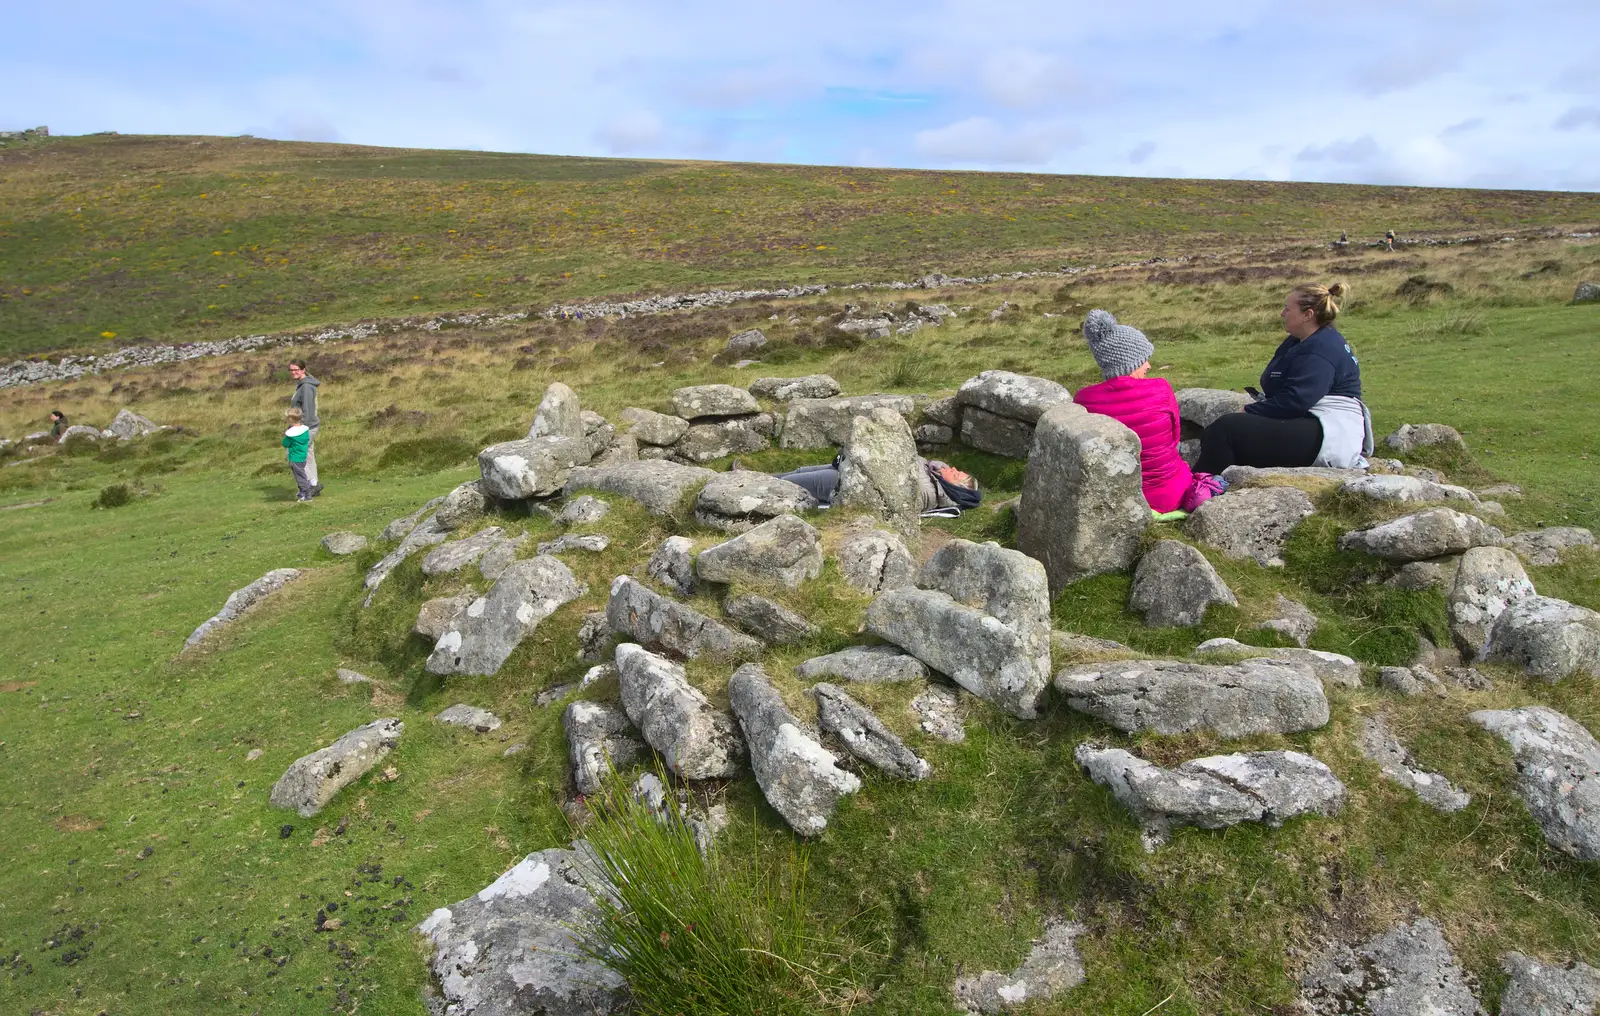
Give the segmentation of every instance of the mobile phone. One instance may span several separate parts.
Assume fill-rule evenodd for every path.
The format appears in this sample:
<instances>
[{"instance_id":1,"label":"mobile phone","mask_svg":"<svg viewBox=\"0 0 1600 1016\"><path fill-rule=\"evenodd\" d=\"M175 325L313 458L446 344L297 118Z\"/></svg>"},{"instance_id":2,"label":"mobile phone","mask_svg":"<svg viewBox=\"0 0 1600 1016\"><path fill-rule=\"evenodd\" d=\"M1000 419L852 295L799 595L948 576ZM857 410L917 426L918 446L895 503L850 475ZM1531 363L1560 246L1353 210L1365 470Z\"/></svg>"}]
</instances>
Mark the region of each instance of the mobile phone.
<instances>
[{"instance_id":1,"label":"mobile phone","mask_svg":"<svg viewBox=\"0 0 1600 1016\"><path fill-rule=\"evenodd\" d=\"M1263 398L1261 392L1253 386L1245 386L1244 391L1251 396L1253 400L1259 401Z\"/></svg>"}]
</instances>

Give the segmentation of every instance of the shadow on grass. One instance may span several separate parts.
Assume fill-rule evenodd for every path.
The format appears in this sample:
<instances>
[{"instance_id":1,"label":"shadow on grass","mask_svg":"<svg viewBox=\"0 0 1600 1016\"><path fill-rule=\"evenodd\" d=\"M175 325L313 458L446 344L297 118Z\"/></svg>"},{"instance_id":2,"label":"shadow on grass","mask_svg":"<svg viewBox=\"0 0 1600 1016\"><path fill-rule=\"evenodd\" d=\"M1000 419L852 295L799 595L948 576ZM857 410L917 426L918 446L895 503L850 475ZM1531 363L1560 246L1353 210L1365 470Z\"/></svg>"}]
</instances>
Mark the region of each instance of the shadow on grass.
<instances>
[{"instance_id":1,"label":"shadow on grass","mask_svg":"<svg viewBox=\"0 0 1600 1016\"><path fill-rule=\"evenodd\" d=\"M262 494L263 500L269 502L291 502L295 500L297 491L293 485L284 485L268 483L257 484L257 488Z\"/></svg>"}]
</instances>

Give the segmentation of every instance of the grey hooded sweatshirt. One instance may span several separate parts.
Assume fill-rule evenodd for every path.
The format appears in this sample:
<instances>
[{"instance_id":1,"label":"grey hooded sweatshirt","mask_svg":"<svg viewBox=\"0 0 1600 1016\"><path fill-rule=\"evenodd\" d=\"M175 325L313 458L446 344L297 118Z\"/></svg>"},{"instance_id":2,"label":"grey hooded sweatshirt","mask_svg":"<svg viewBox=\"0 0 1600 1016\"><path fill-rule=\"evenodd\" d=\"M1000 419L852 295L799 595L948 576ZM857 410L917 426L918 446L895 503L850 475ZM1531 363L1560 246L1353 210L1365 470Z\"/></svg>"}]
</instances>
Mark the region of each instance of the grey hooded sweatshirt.
<instances>
[{"instance_id":1,"label":"grey hooded sweatshirt","mask_svg":"<svg viewBox=\"0 0 1600 1016\"><path fill-rule=\"evenodd\" d=\"M291 407L299 407L302 413L302 423L309 428L317 428L320 422L317 412L317 389L320 383L315 377L308 374L298 382L294 394L291 399Z\"/></svg>"}]
</instances>

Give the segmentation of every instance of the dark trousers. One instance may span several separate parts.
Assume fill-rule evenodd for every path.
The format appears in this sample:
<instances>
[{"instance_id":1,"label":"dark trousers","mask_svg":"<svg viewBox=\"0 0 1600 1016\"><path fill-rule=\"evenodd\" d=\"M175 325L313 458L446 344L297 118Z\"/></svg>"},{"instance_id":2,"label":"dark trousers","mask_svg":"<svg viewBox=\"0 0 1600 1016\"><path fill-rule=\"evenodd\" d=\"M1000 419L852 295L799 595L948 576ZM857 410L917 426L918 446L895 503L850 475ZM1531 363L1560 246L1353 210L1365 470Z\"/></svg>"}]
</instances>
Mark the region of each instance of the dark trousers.
<instances>
[{"instance_id":1,"label":"dark trousers","mask_svg":"<svg viewBox=\"0 0 1600 1016\"><path fill-rule=\"evenodd\" d=\"M830 506L837 489L840 477L839 470L831 465L804 466L793 471L777 475L806 489L818 502L820 506Z\"/></svg>"},{"instance_id":2,"label":"dark trousers","mask_svg":"<svg viewBox=\"0 0 1600 1016\"><path fill-rule=\"evenodd\" d=\"M1240 412L1221 416L1203 431L1200 456L1194 467L1197 471L1220 474L1232 464L1259 467L1300 467L1313 465L1320 451L1323 438L1322 424L1315 416L1281 419Z\"/></svg>"},{"instance_id":3,"label":"dark trousers","mask_svg":"<svg viewBox=\"0 0 1600 1016\"><path fill-rule=\"evenodd\" d=\"M312 485L307 475L307 470L305 462L296 462L290 461L289 465L297 485L299 498L311 498Z\"/></svg>"}]
</instances>

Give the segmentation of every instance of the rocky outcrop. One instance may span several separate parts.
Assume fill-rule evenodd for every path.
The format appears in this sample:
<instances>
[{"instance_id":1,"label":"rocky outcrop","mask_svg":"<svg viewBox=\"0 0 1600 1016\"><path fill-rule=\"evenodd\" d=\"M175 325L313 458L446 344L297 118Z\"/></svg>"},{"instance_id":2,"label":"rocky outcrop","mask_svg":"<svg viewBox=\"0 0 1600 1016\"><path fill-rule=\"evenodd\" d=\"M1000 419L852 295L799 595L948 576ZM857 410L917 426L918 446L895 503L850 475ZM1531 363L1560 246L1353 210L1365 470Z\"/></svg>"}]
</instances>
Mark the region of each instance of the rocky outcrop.
<instances>
[{"instance_id":1,"label":"rocky outcrop","mask_svg":"<svg viewBox=\"0 0 1600 1016\"><path fill-rule=\"evenodd\" d=\"M1465 971L1459 966L1438 924L1427 918L1401 925L1355 946L1335 942L1325 955L1314 958L1299 977L1302 1003L1311 1016L1484 1016Z\"/></svg>"},{"instance_id":2,"label":"rocky outcrop","mask_svg":"<svg viewBox=\"0 0 1600 1016\"><path fill-rule=\"evenodd\" d=\"M1455 428L1442 424L1427 423L1423 424L1404 424L1385 438L1384 442L1387 447L1401 454L1410 454L1423 447L1441 447L1465 450L1466 444L1461 434Z\"/></svg>"},{"instance_id":3,"label":"rocky outcrop","mask_svg":"<svg viewBox=\"0 0 1600 1016\"><path fill-rule=\"evenodd\" d=\"M788 402L798 398L813 399L826 399L839 395L841 389L837 381L829 375L821 374L790 378L759 378L747 388L753 396L781 402Z\"/></svg>"},{"instance_id":4,"label":"rocky outcrop","mask_svg":"<svg viewBox=\"0 0 1600 1016\"><path fill-rule=\"evenodd\" d=\"M591 870L578 851L554 848L530 854L484 889L451 906L438 908L416 928L433 946L429 964L444 1001L440 1011L456 1016L517 1016L533 1012L547 1016L601 1016L625 1012L631 1007L626 983L620 975L586 955L581 942L600 912L590 888Z\"/></svg>"},{"instance_id":5,"label":"rocky outcrop","mask_svg":"<svg viewBox=\"0 0 1600 1016\"><path fill-rule=\"evenodd\" d=\"M1028 956L1017 969L1009 973L983 971L977 975L959 977L954 986L956 1001L970 1014L997 1015L1030 1003L1049 1000L1082 984L1086 977L1083 963L1073 940L1084 932L1080 925L1048 922L1042 936L1032 944Z\"/></svg>"},{"instance_id":6,"label":"rocky outcrop","mask_svg":"<svg viewBox=\"0 0 1600 1016\"><path fill-rule=\"evenodd\" d=\"M1200 505L1189 517L1184 528L1187 535L1236 559L1251 558L1264 567L1281 567L1284 563L1282 555L1287 539L1303 519L1314 513L1314 508L1308 495L1296 487L1270 487L1243 488L1214 497Z\"/></svg>"},{"instance_id":7,"label":"rocky outcrop","mask_svg":"<svg viewBox=\"0 0 1600 1016\"><path fill-rule=\"evenodd\" d=\"M1534 595L1509 603L1495 621L1480 655L1482 659L1501 660L1518 664L1528 673L1553 682L1578 673L1600 675L1600 614L1560 599Z\"/></svg>"},{"instance_id":8,"label":"rocky outcrop","mask_svg":"<svg viewBox=\"0 0 1600 1016\"><path fill-rule=\"evenodd\" d=\"M321 539L320 544L327 552L335 556L347 556L365 549L368 544L368 539L364 535L345 531L340 531L327 534Z\"/></svg>"},{"instance_id":9,"label":"rocky outcrop","mask_svg":"<svg viewBox=\"0 0 1600 1016\"><path fill-rule=\"evenodd\" d=\"M852 698L843 689L828 683L819 683L810 690L818 705L819 725L824 735L835 738L851 756L897 778L914 781L923 779L931 774L931 766L913 752L868 709Z\"/></svg>"},{"instance_id":10,"label":"rocky outcrop","mask_svg":"<svg viewBox=\"0 0 1600 1016\"><path fill-rule=\"evenodd\" d=\"M1551 566L1560 564L1570 550L1581 547L1595 547L1595 538L1591 530L1575 527L1550 527L1515 534L1506 540L1506 545L1531 564L1541 566Z\"/></svg>"},{"instance_id":11,"label":"rocky outcrop","mask_svg":"<svg viewBox=\"0 0 1600 1016\"><path fill-rule=\"evenodd\" d=\"M478 598L472 591L468 590L451 596L433 598L422 604L412 630L416 633L435 643L450 629L457 615Z\"/></svg>"},{"instance_id":12,"label":"rocky outcrop","mask_svg":"<svg viewBox=\"0 0 1600 1016\"><path fill-rule=\"evenodd\" d=\"M662 650L684 658L694 658L701 655L754 657L764 648L758 640L739 633L685 605L656 593L627 576L619 576L612 583L606 613L611 630L651 649Z\"/></svg>"},{"instance_id":13,"label":"rocky outcrop","mask_svg":"<svg viewBox=\"0 0 1600 1016\"><path fill-rule=\"evenodd\" d=\"M815 508L817 501L805 488L782 478L752 471L738 470L714 475L701 490L696 500L694 516L699 524L728 532L743 532L771 519Z\"/></svg>"},{"instance_id":14,"label":"rocky outcrop","mask_svg":"<svg viewBox=\"0 0 1600 1016\"><path fill-rule=\"evenodd\" d=\"M563 712L562 721L567 741L569 759L572 766L574 787L579 794L590 795L599 792L605 779L620 766L629 766L646 757L645 745L638 739L636 730L625 711L609 705L583 700L570 702Z\"/></svg>"},{"instance_id":15,"label":"rocky outcrop","mask_svg":"<svg viewBox=\"0 0 1600 1016\"><path fill-rule=\"evenodd\" d=\"M782 645L797 642L817 635L819 630L798 613L772 600L756 595L729 596L723 603L724 613L744 632L770 645Z\"/></svg>"},{"instance_id":16,"label":"rocky outcrop","mask_svg":"<svg viewBox=\"0 0 1600 1016\"><path fill-rule=\"evenodd\" d=\"M1363 755L1378 764L1381 772L1386 778L1413 791L1422 802L1440 812L1453 813L1464 809L1471 801L1470 795L1455 786L1441 774L1422 770L1391 731L1382 713L1372 713L1363 718L1358 745Z\"/></svg>"},{"instance_id":17,"label":"rocky outcrop","mask_svg":"<svg viewBox=\"0 0 1600 1016\"><path fill-rule=\"evenodd\" d=\"M589 525L599 521L609 513L611 506L607 502L593 496L585 494L569 500L556 517L556 521L564 525L574 526Z\"/></svg>"},{"instance_id":18,"label":"rocky outcrop","mask_svg":"<svg viewBox=\"0 0 1600 1016\"><path fill-rule=\"evenodd\" d=\"M486 551L505 539L504 532L500 527L492 526L465 538L447 542L430 551L423 559L420 566L423 574L430 577L459 572L480 559Z\"/></svg>"},{"instance_id":19,"label":"rocky outcrop","mask_svg":"<svg viewBox=\"0 0 1600 1016\"><path fill-rule=\"evenodd\" d=\"M910 396L876 394L823 399L797 398L792 400L779 432L779 445L784 448L825 448L843 446L849 438L853 420L858 416L870 415L874 409L888 409L907 419L915 413L915 402Z\"/></svg>"},{"instance_id":20,"label":"rocky outcrop","mask_svg":"<svg viewBox=\"0 0 1600 1016\"><path fill-rule=\"evenodd\" d=\"M672 536L665 539L646 564L646 573L650 578L680 595L691 595L698 585L694 569L694 546L692 541L682 536Z\"/></svg>"},{"instance_id":21,"label":"rocky outcrop","mask_svg":"<svg viewBox=\"0 0 1600 1016\"><path fill-rule=\"evenodd\" d=\"M721 583L777 584L791 588L820 576L823 565L820 535L815 528L794 515L784 515L767 521L729 540L701 551L695 559L695 572L700 581Z\"/></svg>"},{"instance_id":22,"label":"rocky outcrop","mask_svg":"<svg viewBox=\"0 0 1600 1016\"><path fill-rule=\"evenodd\" d=\"M1480 546L1499 546L1503 541L1500 531L1475 517L1441 506L1405 516L1364 529L1348 532L1339 538L1338 549L1359 551L1394 562L1418 561L1461 552Z\"/></svg>"},{"instance_id":23,"label":"rocky outcrop","mask_svg":"<svg viewBox=\"0 0 1600 1016\"><path fill-rule=\"evenodd\" d=\"M1107 787L1140 821L1147 850L1166 842L1175 826L1220 829L1250 820L1277 827L1292 817L1310 814L1333 816L1341 810L1346 789L1328 767L1315 758L1293 751L1249 752L1195 759L1169 770L1145 761L1124 750L1084 744L1076 748L1074 758L1094 782Z\"/></svg>"},{"instance_id":24,"label":"rocky outcrop","mask_svg":"<svg viewBox=\"0 0 1600 1016\"><path fill-rule=\"evenodd\" d=\"M1150 522L1150 511L1142 491L1139 438L1113 418L1091 413L1069 402L1047 410L1038 420L1032 454L1028 461L1021 500L1016 513L1018 546L1022 551L1044 563L1053 595L1070 583L1097 574L1125 569L1132 564L1144 529Z\"/></svg>"},{"instance_id":25,"label":"rocky outcrop","mask_svg":"<svg viewBox=\"0 0 1600 1016\"><path fill-rule=\"evenodd\" d=\"M831 678L857 683L890 683L923 680L928 677L928 668L919 660L895 646L854 646L843 650L807 660L795 667L795 674L802 679L812 681Z\"/></svg>"},{"instance_id":26,"label":"rocky outcrop","mask_svg":"<svg viewBox=\"0 0 1600 1016\"><path fill-rule=\"evenodd\" d=\"M683 438L671 447L671 454L676 459L694 463L703 463L738 454L745 454L763 450L769 447L774 424L771 416L765 413L752 416L705 422L692 422Z\"/></svg>"},{"instance_id":27,"label":"rocky outcrop","mask_svg":"<svg viewBox=\"0 0 1600 1016\"><path fill-rule=\"evenodd\" d=\"M1341 654L1301 648L1249 646L1231 638L1216 638L1205 641L1195 648L1194 655L1199 658L1216 657L1230 657L1239 659L1258 658L1271 658L1308 667L1325 685L1332 684L1348 688L1359 688L1361 684L1361 665L1352 658Z\"/></svg>"},{"instance_id":28,"label":"rocky outcrop","mask_svg":"<svg viewBox=\"0 0 1600 1016\"><path fill-rule=\"evenodd\" d=\"M1071 709L1091 715L1126 733L1149 731L1168 735L1204 730L1230 738L1262 733L1288 733L1316 729L1328 722L1329 708L1320 679L1305 665L1258 657L1222 667L1162 660L1129 660L1074 665L1061 670L1053 681Z\"/></svg>"},{"instance_id":29,"label":"rocky outcrop","mask_svg":"<svg viewBox=\"0 0 1600 1016\"><path fill-rule=\"evenodd\" d=\"M465 704L457 704L446 708L435 716L436 721L448 726L462 727L480 733L487 733L497 729L502 725L501 719L489 710Z\"/></svg>"},{"instance_id":30,"label":"rocky outcrop","mask_svg":"<svg viewBox=\"0 0 1600 1016\"><path fill-rule=\"evenodd\" d=\"M527 533L522 533L515 537L499 540L487 548L478 560L478 569L481 576L491 582L498 580L509 566L518 559L518 548L527 540Z\"/></svg>"},{"instance_id":31,"label":"rocky outcrop","mask_svg":"<svg viewBox=\"0 0 1600 1016\"><path fill-rule=\"evenodd\" d=\"M669 769L686 779L706 779L732 777L742 772L747 751L731 716L713 707L702 692L689 684L682 667L637 645L625 642L616 646L615 658L624 709L647 743L662 756Z\"/></svg>"},{"instance_id":32,"label":"rocky outcrop","mask_svg":"<svg viewBox=\"0 0 1600 1016\"><path fill-rule=\"evenodd\" d=\"M515 500L552 495L560 491L577 463L587 461L589 457L586 443L580 438L544 436L491 445L478 454L484 494L503 500Z\"/></svg>"},{"instance_id":33,"label":"rocky outcrop","mask_svg":"<svg viewBox=\"0 0 1600 1016\"><path fill-rule=\"evenodd\" d=\"M1205 557L1195 548L1174 540L1162 540L1141 558L1134 574L1128 607L1143 616L1146 625L1152 627L1192 627L1201 624L1211 604L1237 606L1238 600Z\"/></svg>"},{"instance_id":34,"label":"rocky outcrop","mask_svg":"<svg viewBox=\"0 0 1600 1016\"><path fill-rule=\"evenodd\" d=\"M916 535L921 509L917 449L909 427L901 414L880 407L866 415L854 417L839 462L839 484L835 501L845 511L862 511L883 519L900 534L910 537Z\"/></svg>"},{"instance_id":35,"label":"rocky outcrop","mask_svg":"<svg viewBox=\"0 0 1600 1016\"><path fill-rule=\"evenodd\" d=\"M383 718L350 731L326 747L298 759L290 765L273 787L269 799L272 806L294 810L303 818L312 817L330 802L339 790L360 778L395 747L404 729L404 724L396 718Z\"/></svg>"},{"instance_id":36,"label":"rocky outcrop","mask_svg":"<svg viewBox=\"0 0 1600 1016\"><path fill-rule=\"evenodd\" d=\"M255 605L301 576L300 569L283 568L272 570L246 586L231 593L218 613L200 624L189 636L180 652L185 651L199 644L213 632L231 623Z\"/></svg>"},{"instance_id":37,"label":"rocky outcrop","mask_svg":"<svg viewBox=\"0 0 1600 1016\"><path fill-rule=\"evenodd\" d=\"M629 435L641 444L659 447L670 447L679 441L689 429L689 423L686 419L636 407L628 407L620 415Z\"/></svg>"},{"instance_id":38,"label":"rocky outcrop","mask_svg":"<svg viewBox=\"0 0 1600 1016\"><path fill-rule=\"evenodd\" d=\"M1465 552L1460 560L1447 600L1452 638L1463 656L1469 660L1475 658L1483 648L1498 617L1511 605L1535 594L1534 588L1514 553L1501 547L1476 547Z\"/></svg>"},{"instance_id":39,"label":"rocky outcrop","mask_svg":"<svg viewBox=\"0 0 1600 1016\"><path fill-rule=\"evenodd\" d=\"M1600 744L1586 728L1563 714L1543 706L1528 706L1507 710L1487 710L1470 713L1468 718L1508 743L1513 751L1517 773L1516 788L1550 844L1582 861L1600 860Z\"/></svg>"},{"instance_id":40,"label":"rocky outcrop","mask_svg":"<svg viewBox=\"0 0 1600 1016\"><path fill-rule=\"evenodd\" d=\"M725 384L706 384L680 388L672 393L671 400L675 414L685 420L692 422L699 419L757 414L761 408L749 391Z\"/></svg>"},{"instance_id":41,"label":"rocky outcrop","mask_svg":"<svg viewBox=\"0 0 1600 1016\"><path fill-rule=\"evenodd\" d=\"M715 475L712 470L660 460L642 460L605 466L574 468L568 478L565 489L569 496L587 489L619 495L638 502L653 514L660 516L671 516L677 511L690 491L701 486Z\"/></svg>"},{"instance_id":42,"label":"rocky outcrop","mask_svg":"<svg viewBox=\"0 0 1600 1016\"><path fill-rule=\"evenodd\" d=\"M840 799L860 789L860 778L837 767L837 759L805 731L757 664L745 664L734 673L728 684L729 701L748 745L750 765L765 798L795 831L804 836L816 836L824 830Z\"/></svg>"},{"instance_id":43,"label":"rocky outcrop","mask_svg":"<svg viewBox=\"0 0 1600 1016\"><path fill-rule=\"evenodd\" d=\"M484 598L476 600L454 618L449 629L440 638L424 667L429 673L440 675L470 674L483 676L495 674L528 633L559 607L582 595L587 589L561 561L543 556L517 561L508 567Z\"/></svg>"}]
</instances>

